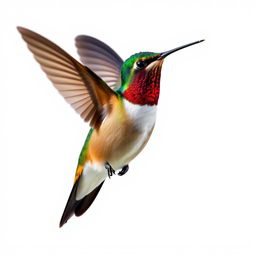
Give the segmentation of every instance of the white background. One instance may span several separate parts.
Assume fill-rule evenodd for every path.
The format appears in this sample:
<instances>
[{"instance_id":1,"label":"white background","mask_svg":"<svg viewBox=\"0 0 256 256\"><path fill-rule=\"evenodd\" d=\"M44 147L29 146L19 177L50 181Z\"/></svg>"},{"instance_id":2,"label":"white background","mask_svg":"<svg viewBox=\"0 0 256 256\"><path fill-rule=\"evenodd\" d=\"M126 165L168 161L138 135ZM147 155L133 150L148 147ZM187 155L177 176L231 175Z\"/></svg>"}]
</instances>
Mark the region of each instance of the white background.
<instances>
[{"instance_id":1,"label":"white background","mask_svg":"<svg viewBox=\"0 0 256 256\"><path fill-rule=\"evenodd\" d=\"M1 138L0 201L0 255L112 255L219 255L256 255L256 119L256 81L255 77L256 55L256 1L183 1L86 1L0 1L1 47L0 63L1 69L0 84ZM123 177L114 177L106 182L92 207L80 218L73 217L62 229L58 229L58 223L70 192L79 153L89 128L58 94L36 63L16 29L17 25L30 28L53 41L77 58L73 37L79 34L87 34L99 38L115 49L123 59L138 51L164 51L200 39L207 39L204 43L186 49L169 56L165 61L162 72L161 91L156 127L151 139L143 152L130 165L130 171Z\"/></svg>"}]
</instances>

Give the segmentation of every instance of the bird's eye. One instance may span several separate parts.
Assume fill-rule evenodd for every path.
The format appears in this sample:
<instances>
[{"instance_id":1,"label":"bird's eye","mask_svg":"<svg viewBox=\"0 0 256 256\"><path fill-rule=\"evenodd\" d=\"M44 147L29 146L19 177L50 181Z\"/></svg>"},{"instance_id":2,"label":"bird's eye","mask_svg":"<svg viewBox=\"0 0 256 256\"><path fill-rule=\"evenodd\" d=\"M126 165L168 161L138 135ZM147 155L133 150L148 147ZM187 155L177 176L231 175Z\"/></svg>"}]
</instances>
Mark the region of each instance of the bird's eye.
<instances>
[{"instance_id":1,"label":"bird's eye","mask_svg":"<svg viewBox=\"0 0 256 256\"><path fill-rule=\"evenodd\" d=\"M145 67L146 66L146 62L142 60L138 60L136 63L136 67L137 69L141 69Z\"/></svg>"}]
</instances>

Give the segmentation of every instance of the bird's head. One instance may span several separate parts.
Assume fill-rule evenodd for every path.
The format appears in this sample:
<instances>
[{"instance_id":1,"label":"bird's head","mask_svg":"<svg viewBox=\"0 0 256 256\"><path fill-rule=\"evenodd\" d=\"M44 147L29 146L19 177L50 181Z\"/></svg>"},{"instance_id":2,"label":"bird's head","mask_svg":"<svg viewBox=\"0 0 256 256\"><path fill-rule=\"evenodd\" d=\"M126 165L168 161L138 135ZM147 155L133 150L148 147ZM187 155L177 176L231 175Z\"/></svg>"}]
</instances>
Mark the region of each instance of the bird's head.
<instances>
[{"instance_id":1,"label":"bird's head","mask_svg":"<svg viewBox=\"0 0 256 256\"><path fill-rule=\"evenodd\" d=\"M135 104L144 105L157 105L160 91L160 83L161 69L164 59L170 54L187 47L204 41L205 40L201 40L188 44L184 45L168 51L162 53L146 52L141 52L133 55L126 60L123 64L121 69L121 73L122 83L119 92L129 101Z\"/></svg>"}]
</instances>

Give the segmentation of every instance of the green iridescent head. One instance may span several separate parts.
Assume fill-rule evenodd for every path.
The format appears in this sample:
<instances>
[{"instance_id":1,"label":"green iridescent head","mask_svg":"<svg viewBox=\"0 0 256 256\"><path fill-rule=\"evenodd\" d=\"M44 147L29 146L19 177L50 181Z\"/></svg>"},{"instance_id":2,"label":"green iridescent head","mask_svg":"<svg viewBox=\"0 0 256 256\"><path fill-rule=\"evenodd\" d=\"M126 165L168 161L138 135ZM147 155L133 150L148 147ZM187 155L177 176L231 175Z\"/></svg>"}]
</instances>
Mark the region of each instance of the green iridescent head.
<instances>
[{"instance_id":1,"label":"green iridescent head","mask_svg":"<svg viewBox=\"0 0 256 256\"><path fill-rule=\"evenodd\" d=\"M131 56L125 61L124 62L121 68L121 73L122 85L120 89L121 92L123 92L127 89L129 85L133 80L134 77L143 69L158 57L159 55L158 53L150 52L141 52L135 54Z\"/></svg>"},{"instance_id":2,"label":"green iridescent head","mask_svg":"<svg viewBox=\"0 0 256 256\"><path fill-rule=\"evenodd\" d=\"M127 100L135 104L142 105L157 105L160 91L160 80L162 64L165 58L169 55L175 52L198 43L199 43L205 40L202 40L181 46L165 52L160 53L146 52L141 52L133 55L124 62L121 68L121 86L118 91Z\"/></svg>"}]
</instances>

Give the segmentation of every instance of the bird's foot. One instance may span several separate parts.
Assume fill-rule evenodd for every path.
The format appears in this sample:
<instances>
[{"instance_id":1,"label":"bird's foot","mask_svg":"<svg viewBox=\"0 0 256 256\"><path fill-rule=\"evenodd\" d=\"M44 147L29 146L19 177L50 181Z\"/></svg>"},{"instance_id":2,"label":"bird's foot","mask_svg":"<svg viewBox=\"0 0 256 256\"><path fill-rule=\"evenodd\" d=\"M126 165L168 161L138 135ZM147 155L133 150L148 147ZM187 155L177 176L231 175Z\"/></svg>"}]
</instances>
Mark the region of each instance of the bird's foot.
<instances>
[{"instance_id":1,"label":"bird's foot","mask_svg":"<svg viewBox=\"0 0 256 256\"><path fill-rule=\"evenodd\" d=\"M119 172L118 173L119 176L123 176L129 169L129 165L124 165L126 166L123 166L121 171Z\"/></svg>"},{"instance_id":2,"label":"bird's foot","mask_svg":"<svg viewBox=\"0 0 256 256\"><path fill-rule=\"evenodd\" d=\"M107 161L105 164L105 168L106 168L108 173L108 177L111 178L111 175L112 177L114 173L115 175L115 171L112 167Z\"/></svg>"}]
</instances>

